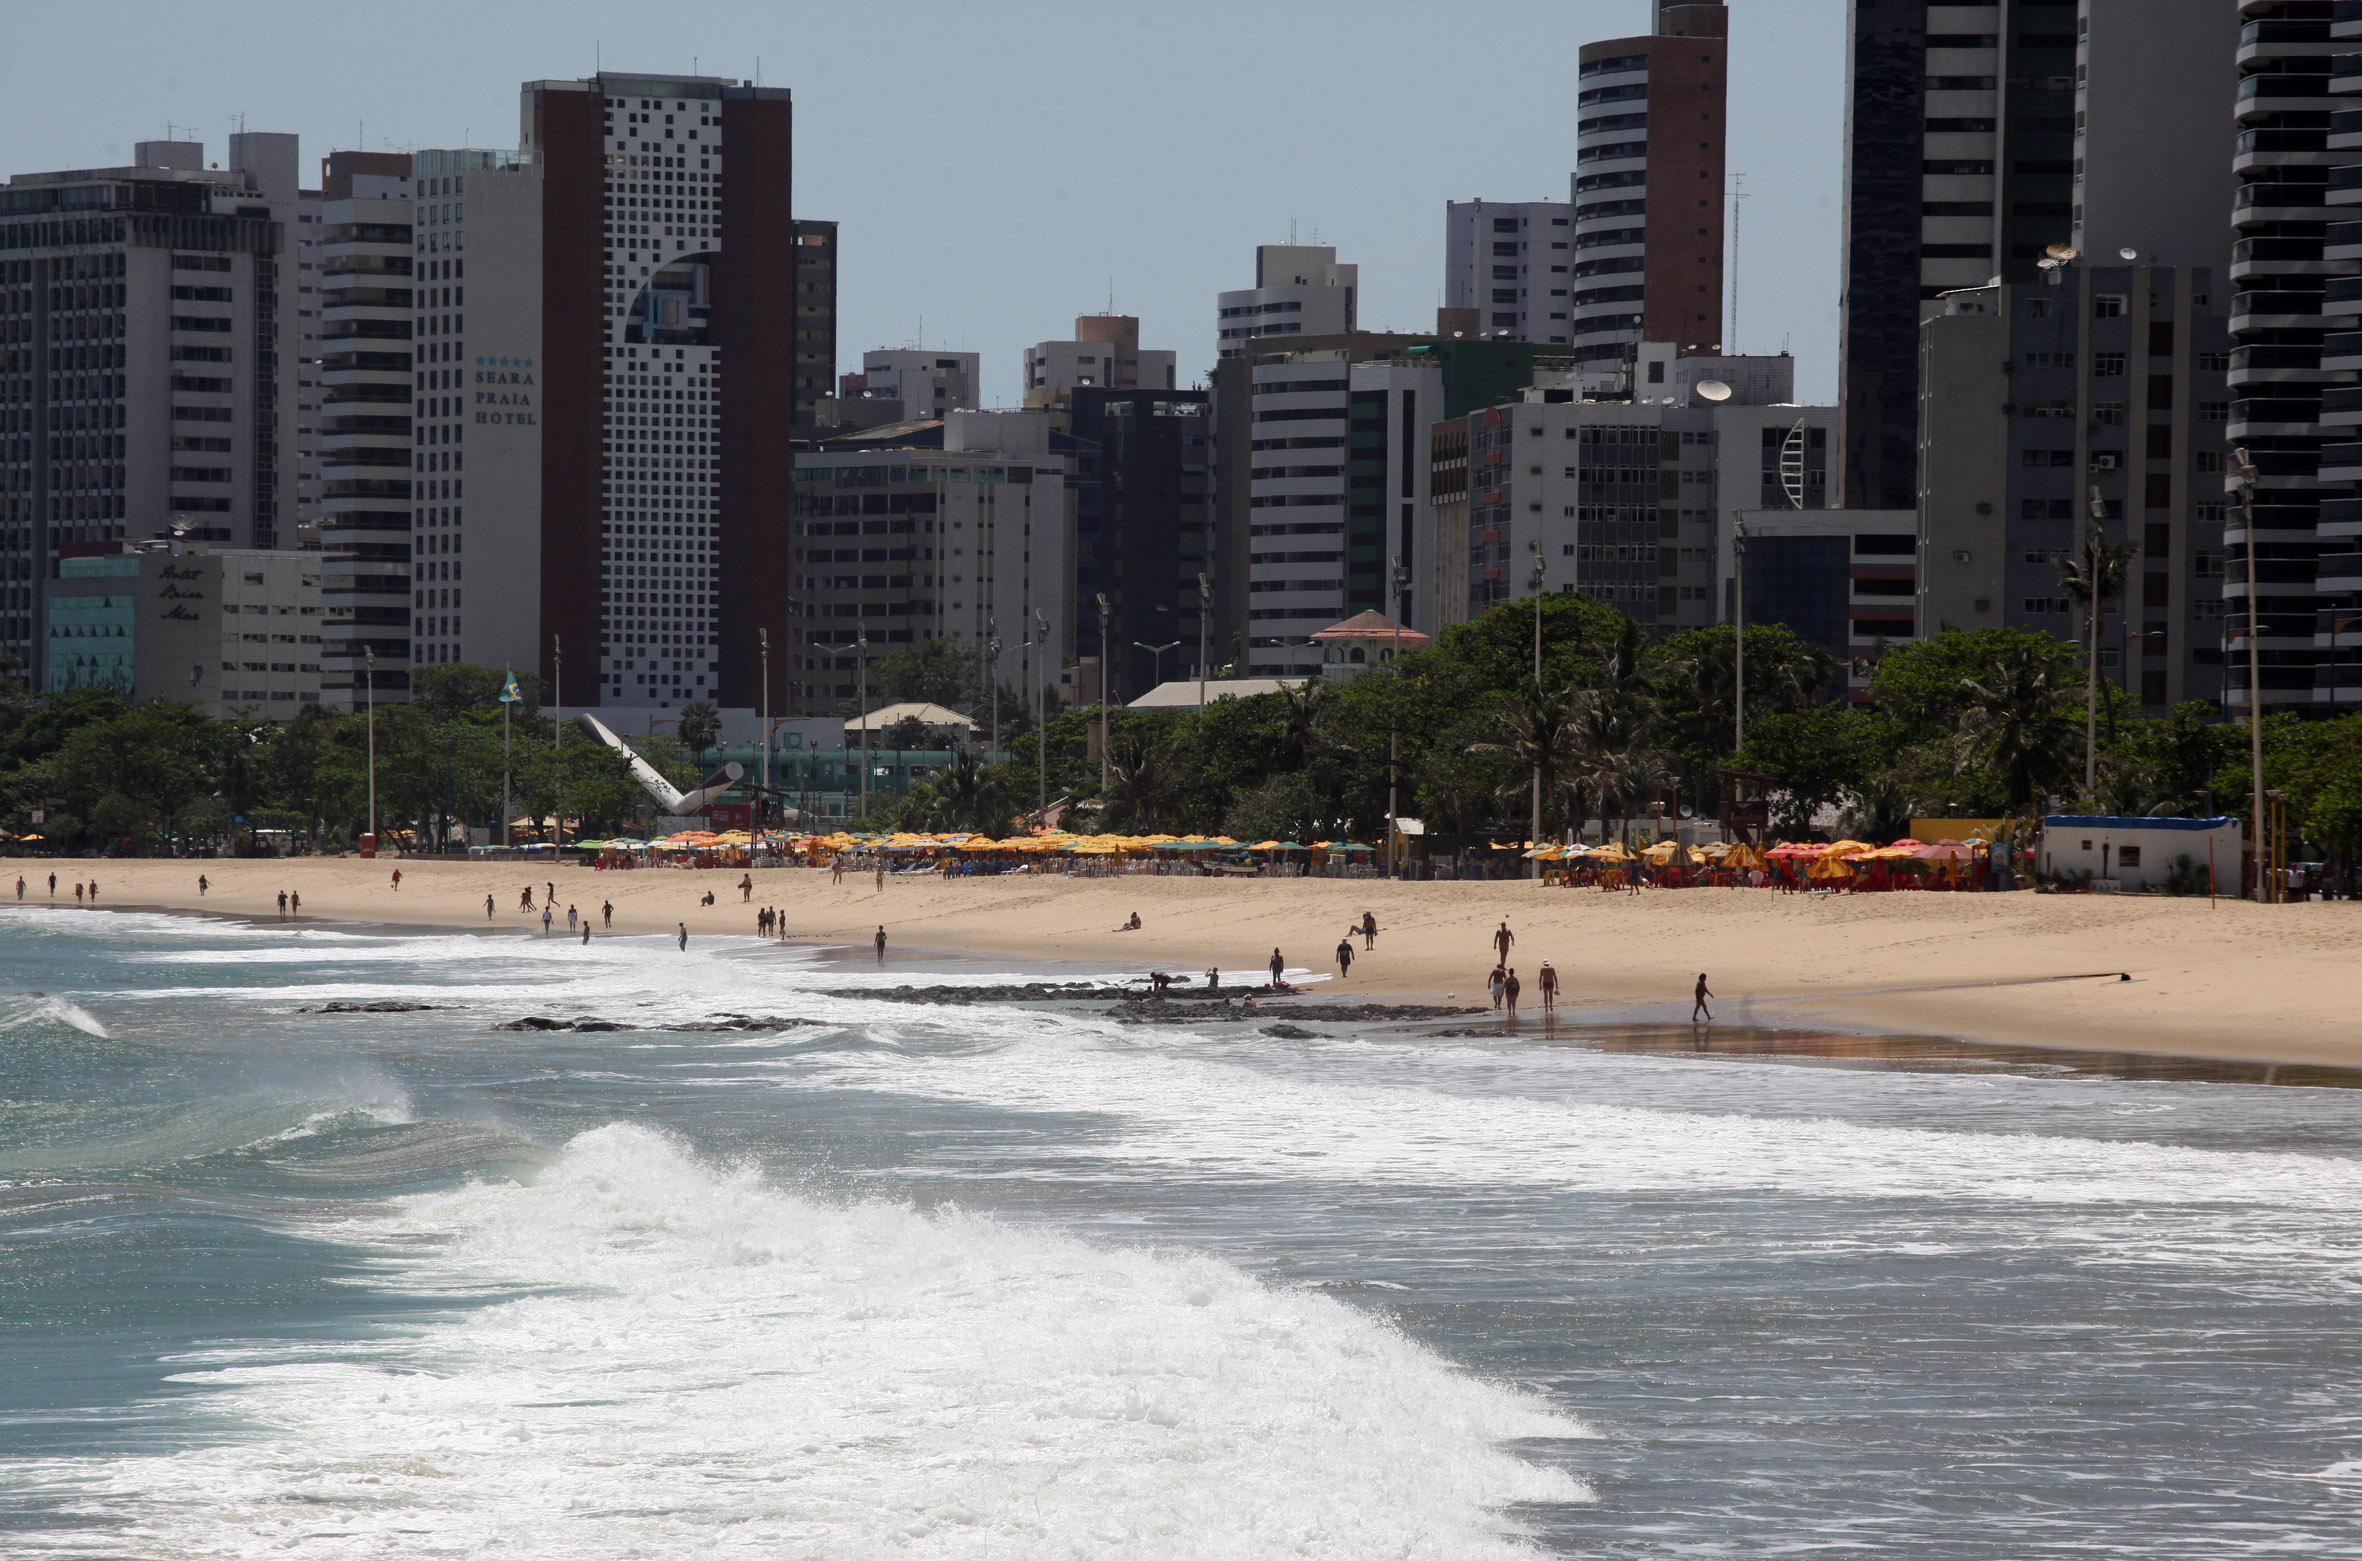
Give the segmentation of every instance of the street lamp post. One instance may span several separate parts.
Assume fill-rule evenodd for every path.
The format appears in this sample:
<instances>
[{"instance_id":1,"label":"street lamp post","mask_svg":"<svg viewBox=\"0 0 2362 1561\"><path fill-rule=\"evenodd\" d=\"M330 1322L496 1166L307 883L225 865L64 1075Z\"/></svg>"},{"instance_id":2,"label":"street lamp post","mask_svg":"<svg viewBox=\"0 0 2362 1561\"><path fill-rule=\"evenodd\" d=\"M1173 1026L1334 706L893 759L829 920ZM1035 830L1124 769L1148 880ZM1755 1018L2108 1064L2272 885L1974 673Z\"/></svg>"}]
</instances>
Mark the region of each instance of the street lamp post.
<instances>
[{"instance_id":1,"label":"street lamp post","mask_svg":"<svg viewBox=\"0 0 2362 1561\"><path fill-rule=\"evenodd\" d=\"M990 742L992 752L996 755L1000 752L998 736L999 717L997 672L999 659L1003 646L997 635L997 621L988 616L986 696L991 711Z\"/></svg>"},{"instance_id":2,"label":"street lamp post","mask_svg":"<svg viewBox=\"0 0 2362 1561\"><path fill-rule=\"evenodd\" d=\"M1202 725L1205 708L1205 687L1207 679L1207 641L1210 619L1210 581L1208 573L1202 571L1198 574L1199 618L1198 698L1197 703L1198 718Z\"/></svg>"},{"instance_id":3,"label":"street lamp post","mask_svg":"<svg viewBox=\"0 0 2362 1561\"><path fill-rule=\"evenodd\" d=\"M2250 836L2257 855L2256 899L2265 898L2260 852L2263 826L2263 762L2261 732L2260 665L2260 603L2255 512L2255 496L2259 475L2245 447L2235 447L2234 454L2240 473L2239 490L2246 543L2249 659L2248 723L2250 728L2252 817Z\"/></svg>"},{"instance_id":4,"label":"street lamp post","mask_svg":"<svg viewBox=\"0 0 2362 1561\"><path fill-rule=\"evenodd\" d=\"M1532 560L1529 584L1534 596L1533 672L1537 713L1542 695L1542 644L1543 590L1546 583L1546 570L1541 543L1537 540L1531 544ZM1542 821L1542 756L1537 748L1534 758L1531 782L1531 802L1528 851L1540 849ZM1538 859L1529 857L1529 877L1539 879L1542 867Z\"/></svg>"},{"instance_id":5,"label":"street lamp post","mask_svg":"<svg viewBox=\"0 0 2362 1561\"><path fill-rule=\"evenodd\" d=\"M859 717L862 737L862 755L859 767L859 787L858 806L859 814L865 821L867 817L867 799L871 754L866 691L866 653L869 644L865 629L858 632L856 642Z\"/></svg>"},{"instance_id":6,"label":"street lamp post","mask_svg":"<svg viewBox=\"0 0 2362 1561\"><path fill-rule=\"evenodd\" d=\"M767 804L772 785L771 751L773 743L773 733L769 708L769 691L768 670L769 648L767 627L759 627L758 632L762 687L762 711L764 740L762 762L762 784Z\"/></svg>"},{"instance_id":7,"label":"street lamp post","mask_svg":"<svg viewBox=\"0 0 2362 1561\"><path fill-rule=\"evenodd\" d=\"M1143 642L1133 642L1135 647L1150 651L1152 655L1153 681L1151 686L1161 686L1161 656L1166 652L1178 648L1181 642L1173 642L1160 646L1151 646Z\"/></svg>"},{"instance_id":8,"label":"street lamp post","mask_svg":"<svg viewBox=\"0 0 2362 1561\"><path fill-rule=\"evenodd\" d=\"M1034 611L1035 626L1034 639L1036 654L1034 658L1037 743L1037 813L1046 815L1046 757L1048 738L1046 726L1046 662L1051 649L1049 627L1045 612L1037 607Z\"/></svg>"},{"instance_id":9,"label":"street lamp post","mask_svg":"<svg viewBox=\"0 0 2362 1561\"><path fill-rule=\"evenodd\" d=\"M1744 631L1744 557L1748 538L1742 509L1733 508L1733 517L1734 681L1734 753L1744 749L1745 733Z\"/></svg>"},{"instance_id":10,"label":"street lamp post","mask_svg":"<svg viewBox=\"0 0 2362 1561\"><path fill-rule=\"evenodd\" d=\"M374 648L364 645L367 752L368 830L374 850L377 831L377 810L374 757Z\"/></svg>"},{"instance_id":11,"label":"street lamp post","mask_svg":"<svg viewBox=\"0 0 2362 1561\"><path fill-rule=\"evenodd\" d=\"M562 751L563 718L562 711L562 637L553 633L553 797L552 801L553 857L563 847L563 818L562 795L563 780Z\"/></svg>"},{"instance_id":12,"label":"street lamp post","mask_svg":"<svg viewBox=\"0 0 2362 1561\"><path fill-rule=\"evenodd\" d=\"M1387 875L1389 879L1397 877L1396 853L1400 836L1398 805L1398 742L1401 617L1403 610L1403 599L1410 577L1398 554L1390 559L1390 582L1392 586L1395 649L1391 662L1397 681L1397 698L1389 703L1389 737Z\"/></svg>"},{"instance_id":13,"label":"street lamp post","mask_svg":"<svg viewBox=\"0 0 2362 1561\"><path fill-rule=\"evenodd\" d=\"M1109 714L1109 689L1112 671L1109 640L1111 609L1105 593L1095 593L1100 625L1099 691L1100 717L1100 795L1103 803L1106 796L1108 783Z\"/></svg>"}]
</instances>

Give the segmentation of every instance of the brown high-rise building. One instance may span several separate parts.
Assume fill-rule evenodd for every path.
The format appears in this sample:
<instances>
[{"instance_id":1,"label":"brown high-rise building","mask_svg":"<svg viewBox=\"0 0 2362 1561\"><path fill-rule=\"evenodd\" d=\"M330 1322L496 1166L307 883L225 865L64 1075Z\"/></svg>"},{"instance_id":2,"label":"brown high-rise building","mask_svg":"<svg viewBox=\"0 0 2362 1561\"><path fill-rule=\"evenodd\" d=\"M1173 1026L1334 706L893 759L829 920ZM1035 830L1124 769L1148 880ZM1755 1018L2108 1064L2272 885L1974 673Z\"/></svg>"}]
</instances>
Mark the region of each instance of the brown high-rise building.
<instances>
[{"instance_id":1,"label":"brown high-rise building","mask_svg":"<svg viewBox=\"0 0 2362 1561\"><path fill-rule=\"evenodd\" d=\"M580 81L530 81L522 90L523 153L419 153L415 163L418 409L415 635L420 663L461 660L539 670L565 705L673 707L696 700L759 705L761 630L783 648L790 620L788 549L793 466L789 432L810 403L799 382L828 383L828 367L799 364L804 346L833 355L834 228L791 216L792 110L788 92L711 78L606 74Z\"/></svg>"},{"instance_id":2,"label":"brown high-rise building","mask_svg":"<svg viewBox=\"0 0 2362 1561\"><path fill-rule=\"evenodd\" d=\"M1658 0L1654 34L1587 44L1579 52L1577 167L1573 180L1574 247L1569 299L1573 349L1582 361L1619 360L1640 340L1669 341L1684 351L1721 349L1724 269L1724 183L1728 17L1724 4Z\"/></svg>"}]
</instances>

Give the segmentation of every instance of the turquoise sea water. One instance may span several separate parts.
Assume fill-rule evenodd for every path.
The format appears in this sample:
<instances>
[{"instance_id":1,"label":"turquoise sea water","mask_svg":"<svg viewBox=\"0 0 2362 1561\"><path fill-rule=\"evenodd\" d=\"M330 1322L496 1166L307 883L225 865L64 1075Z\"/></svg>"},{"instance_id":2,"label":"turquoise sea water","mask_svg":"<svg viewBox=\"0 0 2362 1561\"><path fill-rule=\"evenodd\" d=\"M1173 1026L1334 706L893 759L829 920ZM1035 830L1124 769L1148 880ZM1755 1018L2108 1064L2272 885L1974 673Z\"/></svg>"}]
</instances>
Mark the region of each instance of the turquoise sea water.
<instances>
[{"instance_id":1,"label":"turquoise sea water","mask_svg":"<svg viewBox=\"0 0 2362 1561\"><path fill-rule=\"evenodd\" d=\"M42 910L0 915L0 1555L129 1556L1764 1557L2278 1556L2362 1551L2362 1091L2118 1080L2041 1066L1892 1071L1395 1034L1289 1039L1010 1007L926 1008L820 993L869 983L992 980L995 970L907 956L888 971L748 941L405 936ZM637 1029L535 1034L494 1028L524 1016L598 1017ZM432 1003L410 1014L302 1014L325 1001ZM727 1014L798 1023L667 1031Z\"/></svg>"}]
</instances>

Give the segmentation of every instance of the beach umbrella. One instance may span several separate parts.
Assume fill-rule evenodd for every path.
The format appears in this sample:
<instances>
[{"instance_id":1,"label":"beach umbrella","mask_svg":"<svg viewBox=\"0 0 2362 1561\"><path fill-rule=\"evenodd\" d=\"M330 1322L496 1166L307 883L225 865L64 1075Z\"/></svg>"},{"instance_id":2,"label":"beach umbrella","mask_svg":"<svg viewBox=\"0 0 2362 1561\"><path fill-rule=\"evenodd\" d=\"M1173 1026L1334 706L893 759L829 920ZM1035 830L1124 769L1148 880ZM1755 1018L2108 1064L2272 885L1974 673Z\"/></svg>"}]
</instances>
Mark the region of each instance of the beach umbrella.
<instances>
[{"instance_id":1,"label":"beach umbrella","mask_svg":"<svg viewBox=\"0 0 2362 1561\"><path fill-rule=\"evenodd\" d=\"M1619 843L1610 842L1601 846L1589 849L1585 854L1589 859L1594 860L1623 863L1632 861L1634 856Z\"/></svg>"}]
</instances>

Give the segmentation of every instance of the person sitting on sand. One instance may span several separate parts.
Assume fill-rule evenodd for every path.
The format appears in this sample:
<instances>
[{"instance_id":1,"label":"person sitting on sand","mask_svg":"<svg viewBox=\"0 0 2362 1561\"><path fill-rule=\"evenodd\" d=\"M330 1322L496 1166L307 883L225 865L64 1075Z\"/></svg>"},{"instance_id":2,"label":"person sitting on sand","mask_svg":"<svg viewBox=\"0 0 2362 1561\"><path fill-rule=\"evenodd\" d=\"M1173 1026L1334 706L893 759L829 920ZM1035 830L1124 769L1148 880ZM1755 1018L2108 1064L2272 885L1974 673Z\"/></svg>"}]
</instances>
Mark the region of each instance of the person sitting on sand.
<instances>
[{"instance_id":1,"label":"person sitting on sand","mask_svg":"<svg viewBox=\"0 0 2362 1561\"><path fill-rule=\"evenodd\" d=\"M1142 930L1142 923L1140 914L1136 911L1131 913L1126 923L1115 930Z\"/></svg>"}]
</instances>

